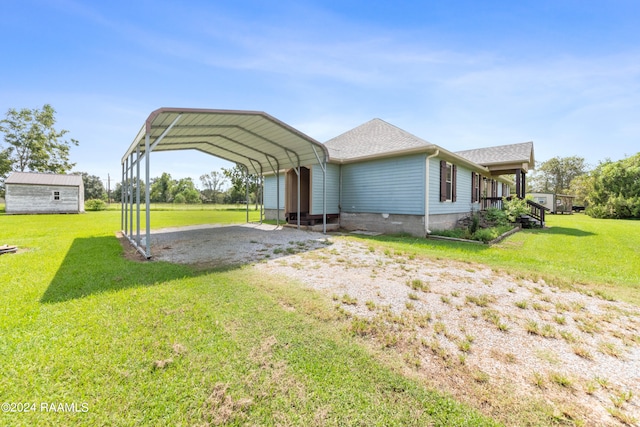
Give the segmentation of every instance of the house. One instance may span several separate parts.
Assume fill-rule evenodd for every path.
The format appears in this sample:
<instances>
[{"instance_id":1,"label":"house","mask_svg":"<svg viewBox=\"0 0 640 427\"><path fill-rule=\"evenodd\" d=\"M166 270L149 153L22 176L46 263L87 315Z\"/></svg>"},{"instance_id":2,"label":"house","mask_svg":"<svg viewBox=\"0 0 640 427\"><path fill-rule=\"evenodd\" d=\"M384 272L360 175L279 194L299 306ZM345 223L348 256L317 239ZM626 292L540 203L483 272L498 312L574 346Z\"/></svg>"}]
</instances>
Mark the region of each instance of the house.
<instances>
[{"instance_id":1,"label":"house","mask_svg":"<svg viewBox=\"0 0 640 427\"><path fill-rule=\"evenodd\" d=\"M13 172L5 181L5 210L7 214L79 213L84 213L84 187L81 175L70 175L26 172Z\"/></svg>"},{"instance_id":2,"label":"house","mask_svg":"<svg viewBox=\"0 0 640 427\"><path fill-rule=\"evenodd\" d=\"M324 171L321 164L312 164L305 167L290 169L279 174L264 174L264 202L266 219L275 219L279 212L284 212L284 220L297 223L299 211L301 223L310 224L320 220L325 203L328 220L347 230L363 230L387 233L406 233L417 236L426 236L433 229L445 229L454 227L458 220L472 212L500 204L503 196L509 196L513 185L518 197L524 197L526 172L534 165L533 142L478 149L454 153L422 139L380 119L374 119L324 143L330 155ZM285 200L278 196L280 188L284 188ZM515 181L508 179L505 175L515 175Z\"/></svg>"},{"instance_id":3,"label":"house","mask_svg":"<svg viewBox=\"0 0 640 427\"><path fill-rule=\"evenodd\" d=\"M162 107L151 112L122 158L122 191L121 229L124 235L146 259L151 258L150 171L152 153L162 151L193 150L232 162L249 174L260 176L263 182L261 219L283 219L298 226L322 224L322 232L334 227L425 236L433 229L453 227L461 217L490 206L499 206L514 186L517 197L524 197L525 177L528 169L534 165L532 142L454 153L420 138L379 119L374 119L323 144L265 112L257 111ZM133 188L134 176L145 181L145 200ZM531 217L544 224L544 211L531 211ZM141 213L146 216L144 235L141 226ZM516 180L509 179L504 175L514 175ZM140 176L143 164L145 177Z\"/></svg>"}]
</instances>

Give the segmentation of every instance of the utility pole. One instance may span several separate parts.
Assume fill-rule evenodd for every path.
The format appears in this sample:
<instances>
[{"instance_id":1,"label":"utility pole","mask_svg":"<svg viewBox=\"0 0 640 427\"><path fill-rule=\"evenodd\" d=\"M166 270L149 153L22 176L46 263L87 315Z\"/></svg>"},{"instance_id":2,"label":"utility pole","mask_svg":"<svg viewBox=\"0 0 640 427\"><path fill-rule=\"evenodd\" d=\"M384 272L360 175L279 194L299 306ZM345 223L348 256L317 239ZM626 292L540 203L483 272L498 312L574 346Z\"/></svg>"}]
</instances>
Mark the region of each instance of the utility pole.
<instances>
[{"instance_id":1,"label":"utility pole","mask_svg":"<svg viewBox=\"0 0 640 427\"><path fill-rule=\"evenodd\" d=\"M111 203L111 199L110 182L110 174L108 174L108 183L107 188L108 202L109 204Z\"/></svg>"}]
</instances>

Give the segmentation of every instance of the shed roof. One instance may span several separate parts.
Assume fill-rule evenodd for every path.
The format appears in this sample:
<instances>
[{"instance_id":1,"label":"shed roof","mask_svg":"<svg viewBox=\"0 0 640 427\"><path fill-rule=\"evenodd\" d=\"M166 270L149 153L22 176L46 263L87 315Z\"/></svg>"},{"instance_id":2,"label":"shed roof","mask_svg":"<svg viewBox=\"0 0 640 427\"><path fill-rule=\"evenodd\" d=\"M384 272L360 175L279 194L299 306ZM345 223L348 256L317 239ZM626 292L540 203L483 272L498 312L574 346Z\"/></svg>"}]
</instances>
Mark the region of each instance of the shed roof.
<instances>
[{"instance_id":1,"label":"shed roof","mask_svg":"<svg viewBox=\"0 0 640 427\"><path fill-rule=\"evenodd\" d=\"M150 141L150 151L196 150L246 166L252 173L293 167L327 161L328 155L325 147L319 142L264 112L254 111L172 108L161 108L151 113L122 159L122 163L139 148L141 155L145 154L145 139L148 134Z\"/></svg>"},{"instance_id":2,"label":"shed roof","mask_svg":"<svg viewBox=\"0 0 640 427\"><path fill-rule=\"evenodd\" d=\"M83 184L82 175L53 174L49 173L23 172L12 172L5 181L5 184L17 184L40 185L71 186L82 186Z\"/></svg>"},{"instance_id":3,"label":"shed roof","mask_svg":"<svg viewBox=\"0 0 640 427\"><path fill-rule=\"evenodd\" d=\"M534 157L533 142L524 142L515 144L496 146L455 152L460 156L479 164L486 166L514 163L527 163L529 168L533 169L535 160Z\"/></svg>"}]
</instances>

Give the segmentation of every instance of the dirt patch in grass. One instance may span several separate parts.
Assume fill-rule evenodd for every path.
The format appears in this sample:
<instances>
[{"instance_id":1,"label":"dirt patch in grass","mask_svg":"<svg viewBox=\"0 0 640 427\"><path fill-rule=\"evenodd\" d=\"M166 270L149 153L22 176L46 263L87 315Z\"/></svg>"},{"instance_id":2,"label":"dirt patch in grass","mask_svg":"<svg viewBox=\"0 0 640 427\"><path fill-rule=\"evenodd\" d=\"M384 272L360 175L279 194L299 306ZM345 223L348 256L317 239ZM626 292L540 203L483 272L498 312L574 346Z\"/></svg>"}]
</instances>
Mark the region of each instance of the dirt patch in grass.
<instances>
[{"instance_id":1,"label":"dirt patch in grass","mask_svg":"<svg viewBox=\"0 0 640 427\"><path fill-rule=\"evenodd\" d=\"M640 420L640 310L635 306L598 297L587 289L573 291L563 290L534 277L517 277L476 264L424 258L383 249L346 238L336 237L331 246L265 261L254 266L259 270L296 279L307 286L325 293L333 299L336 309L351 316L351 332L383 357L402 360L407 375L419 377L428 385L447 391L485 413L509 425L624 425Z\"/></svg>"}]
</instances>

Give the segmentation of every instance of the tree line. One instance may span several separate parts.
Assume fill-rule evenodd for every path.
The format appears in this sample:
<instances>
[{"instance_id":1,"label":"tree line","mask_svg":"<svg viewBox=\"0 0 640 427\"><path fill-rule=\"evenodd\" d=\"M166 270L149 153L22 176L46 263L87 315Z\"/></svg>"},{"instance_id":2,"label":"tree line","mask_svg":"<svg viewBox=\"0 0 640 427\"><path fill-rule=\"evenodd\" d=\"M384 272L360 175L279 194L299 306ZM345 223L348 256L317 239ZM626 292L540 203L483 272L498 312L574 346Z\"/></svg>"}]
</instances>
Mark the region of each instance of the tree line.
<instances>
[{"instance_id":1,"label":"tree line","mask_svg":"<svg viewBox=\"0 0 640 427\"><path fill-rule=\"evenodd\" d=\"M528 181L528 191L576 195L576 202L587 206L586 213L594 217L607 218L640 218L640 152L618 161L604 160L594 168L589 168L581 156L555 157L540 164ZM0 131L3 135L3 141L0 145L0 196L4 195L3 181L11 171L24 171L58 173L68 173L76 165L68 160L71 147L79 145L76 139L63 139L68 130L56 130L55 108L46 103L41 109L9 109L0 123ZM197 189L192 178L174 179L166 172L150 181L150 201L158 203L221 203L258 202L261 198L258 176L252 175L247 179L242 168L237 166L200 175L202 190ZM100 177L81 172L75 172L83 175L86 199L120 200L121 183L117 183L112 193L108 195ZM139 187L144 198L145 184L134 180L133 185L134 191ZM249 182L249 201L246 195L246 182Z\"/></svg>"},{"instance_id":2,"label":"tree line","mask_svg":"<svg viewBox=\"0 0 640 427\"><path fill-rule=\"evenodd\" d=\"M595 167L590 169L583 158L578 156L564 157L556 157L541 163L532 175L528 185L530 192L541 192L572 195L576 197L575 203L586 206L586 213L592 217L621 219L630 218L640 218L640 152L618 161L613 161L609 159L602 161Z\"/></svg>"},{"instance_id":3,"label":"tree line","mask_svg":"<svg viewBox=\"0 0 640 427\"><path fill-rule=\"evenodd\" d=\"M231 168L224 168L220 171L213 171L200 176L200 182L202 189L197 188L195 183L191 177L175 179L168 173L164 172L158 177L150 179L149 188L149 199L153 203L197 204L206 203L217 204L258 203L260 199L260 190L256 175L250 175L246 177L242 169L238 165ZM122 192L122 183L118 181L110 195L104 187L103 180L98 176L82 173L85 192L85 200L97 199L120 202ZM133 178L132 192L135 200L138 186L140 186L140 196L143 201L146 196L146 186L144 181ZM246 185L248 179L249 185L249 200L246 196ZM125 185L129 186L129 180L125 179Z\"/></svg>"}]
</instances>

